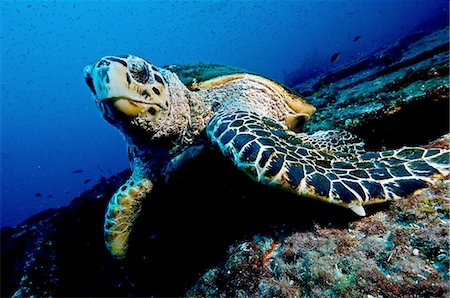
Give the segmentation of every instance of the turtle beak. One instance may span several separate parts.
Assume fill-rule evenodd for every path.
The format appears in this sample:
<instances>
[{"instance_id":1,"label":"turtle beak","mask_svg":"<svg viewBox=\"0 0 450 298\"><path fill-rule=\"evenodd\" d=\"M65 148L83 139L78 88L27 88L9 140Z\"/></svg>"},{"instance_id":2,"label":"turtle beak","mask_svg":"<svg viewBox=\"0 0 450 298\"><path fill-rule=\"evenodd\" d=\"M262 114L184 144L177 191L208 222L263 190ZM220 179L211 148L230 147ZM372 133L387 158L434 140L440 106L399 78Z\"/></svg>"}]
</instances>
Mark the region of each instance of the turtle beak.
<instances>
[{"instance_id":1,"label":"turtle beak","mask_svg":"<svg viewBox=\"0 0 450 298\"><path fill-rule=\"evenodd\" d=\"M89 65L84 68L84 76L86 83L90 89L93 94L96 95L96 92L94 87L93 80L91 74L91 69L92 69L90 65Z\"/></svg>"},{"instance_id":2,"label":"turtle beak","mask_svg":"<svg viewBox=\"0 0 450 298\"><path fill-rule=\"evenodd\" d=\"M145 109L144 103L136 102L125 97L111 97L100 99L97 97L97 93L94 84L94 77L98 79L98 74L97 72L99 67L96 68L96 63L85 66L83 72L86 83L93 94L96 98L97 102L105 105L109 109L110 113L115 115L115 117L119 117L118 113L128 116L136 116Z\"/></svg>"}]
</instances>

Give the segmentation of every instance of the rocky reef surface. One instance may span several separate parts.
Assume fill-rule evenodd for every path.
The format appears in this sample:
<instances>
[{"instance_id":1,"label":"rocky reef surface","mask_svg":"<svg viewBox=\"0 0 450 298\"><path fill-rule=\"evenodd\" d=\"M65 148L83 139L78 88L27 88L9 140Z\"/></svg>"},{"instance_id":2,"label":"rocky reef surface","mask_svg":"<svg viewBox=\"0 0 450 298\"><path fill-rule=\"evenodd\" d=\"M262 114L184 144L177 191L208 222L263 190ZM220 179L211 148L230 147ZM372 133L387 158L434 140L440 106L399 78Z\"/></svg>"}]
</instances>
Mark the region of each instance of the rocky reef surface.
<instances>
[{"instance_id":1,"label":"rocky reef surface","mask_svg":"<svg viewBox=\"0 0 450 298\"><path fill-rule=\"evenodd\" d=\"M102 177L94 187L73 200L68 206L39 213L15 227L1 228L1 296L184 296L242 297L265 296L369 297L430 296L449 296L449 207L448 188L444 182L402 200L367 207L368 217L360 218L344 208L301 198L255 183L230 165L229 161L214 152L203 152L196 160L188 161L164 187L157 188L147 201L131 237L129 254L124 261L115 261L107 252L103 242L104 211L111 195L131 174L126 170L107 179ZM362 137L371 148L423 145L448 132L448 30L429 33L419 33L404 39L391 47L317 78L301 83L291 79L288 84L318 107L317 113L306 126L307 131L335 128L345 128ZM426 146L448 147L449 134Z\"/></svg>"},{"instance_id":2,"label":"rocky reef surface","mask_svg":"<svg viewBox=\"0 0 450 298\"><path fill-rule=\"evenodd\" d=\"M393 45L347 65L342 66L327 74L302 82L296 82L294 73L288 75L288 85L317 107L316 115L306 124L306 131L340 128L350 131L364 138L368 148L378 149L382 146L387 147L398 147L406 144L413 145L424 144L448 132L449 115L448 111L449 95L449 38L448 27L431 33L419 32L405 37Z\"/></svg>"},{"instance_id":3,"label":"rocky reef surface","mask_svg":"<svg viewBox=\"0 0 450 298\"><path fill-rule=\"evenodd\" d=\"M251 241L246 241L235 244L229 248L229 256L225 263L207 271L187 294L192 297L387 297L443 297L449 294L449 246L448 239L450 207L448 193L448 186L443 183L404 199L393 202L389 207L359 220L350 221L346 227L338 228L332 224L322 225L318 224L309 231L296 232L286 237L255 236Z\"/></svg>"}]
</instances>

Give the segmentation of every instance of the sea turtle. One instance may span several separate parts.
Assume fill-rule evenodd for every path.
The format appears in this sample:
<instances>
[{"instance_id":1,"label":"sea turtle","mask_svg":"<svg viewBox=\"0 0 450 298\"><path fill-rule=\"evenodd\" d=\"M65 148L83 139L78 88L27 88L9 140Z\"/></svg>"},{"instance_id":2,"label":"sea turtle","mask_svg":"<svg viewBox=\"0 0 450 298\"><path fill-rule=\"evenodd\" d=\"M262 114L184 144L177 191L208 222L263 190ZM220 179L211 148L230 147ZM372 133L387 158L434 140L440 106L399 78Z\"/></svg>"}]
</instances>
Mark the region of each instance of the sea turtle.
<instances>
[{"instance_id":1,"label":"sea turtle","mask_svg":"<svg viewBox=\"0 0 450 298\"><path fill-rule=\"evenodd\" d=\"M107 56L84 68L85 79L104 118L121 132L127 142L132 174L128 181L118 189L110 201L105 216L105 241L110 252L117 258L123 258L127 250L129 236L144 200L152 190L153 186L165 182L167 178L184 160L195 157L205 147L220 152L232 161L235 166L257 182L278 187L304 197L308 197L349 208L361 217L365 215L364 205L395 199L427 186L438 179L448 175L449 151L441 149L430 149L406 147L396 150L377 152L364 152L364 143L348 132L333 130L307 134L298 132L302 125L315 112L315 108L289 89L269 79L243 71L234 70L226 72L226 67L221 68L202 64L186 73L185 68L173 65L160 69L135 55ZM182 74L184 84L176 73Z\"/></svg>"}]
</instances>

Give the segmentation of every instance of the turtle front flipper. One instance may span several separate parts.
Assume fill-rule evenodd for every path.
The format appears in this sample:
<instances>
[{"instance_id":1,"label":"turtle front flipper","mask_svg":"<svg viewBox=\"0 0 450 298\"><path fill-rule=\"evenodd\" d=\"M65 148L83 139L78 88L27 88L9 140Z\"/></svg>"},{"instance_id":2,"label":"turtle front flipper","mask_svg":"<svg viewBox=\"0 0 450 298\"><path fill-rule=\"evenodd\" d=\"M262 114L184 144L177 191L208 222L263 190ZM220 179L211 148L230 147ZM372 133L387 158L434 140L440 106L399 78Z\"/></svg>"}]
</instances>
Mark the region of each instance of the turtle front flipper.
<instances>
[{"instance_id":1,"label":"turtle front flipper","mask_svg":"<svg viewBox=\"0 0 450 298\"><path fill-rule=\"evenodd\" d=\"M325 146L323 151L314 139L309 140L307 134L297 134L287 129L285 125L275 120L247 111L236 111L232 112L220 111L212 116L207 125L207 134L213 143L218 145L222 153L233 161L237 167L256 181L269 185L276 186L302 196L309 197L349 208L358 215L365 216L363 205L381 202L405 196L432 183L436 179L447 177L449 170L449 151L438 149L406 148L381 152L370 152L359 154L359 148L351 146L347 153L334 152ZM358 144L351 138L353 144ZM317 134L311 138L317 138Z\"/></svg>"},{"instance_id":2,"label":"turtle front flipper","mask_svg":"<svg viewBox=\"0 0 450 298\"><path fill-rule=\"evenodd\" d=\"M119 259L125 256L128 246L128 242L129 236L135 221L139 214L140 213L143 199L151 192L153 185L151 181L145 177L135 174L133 174L126 183L121 186L111 199L106 210L104 227L105 231L105 239L106 245L112 255Z\"/></svg>"},{"instance_id":3,"label":"turtle front flipper","mask_svg":"<svg viewBox=\"0 0 450 298\"><path fill-rule=\"evenodd\" d=\"M319 131L312 134L301 133L297 133L289 132L295 135L293 136L302 140L302 144L311 148L332 154L337 154L343 157L348 153L353 154L364 153L364 149L365 145L361 139L347 131L343 130L328 130L324 131Z\"/></svg>"}]
</instances>

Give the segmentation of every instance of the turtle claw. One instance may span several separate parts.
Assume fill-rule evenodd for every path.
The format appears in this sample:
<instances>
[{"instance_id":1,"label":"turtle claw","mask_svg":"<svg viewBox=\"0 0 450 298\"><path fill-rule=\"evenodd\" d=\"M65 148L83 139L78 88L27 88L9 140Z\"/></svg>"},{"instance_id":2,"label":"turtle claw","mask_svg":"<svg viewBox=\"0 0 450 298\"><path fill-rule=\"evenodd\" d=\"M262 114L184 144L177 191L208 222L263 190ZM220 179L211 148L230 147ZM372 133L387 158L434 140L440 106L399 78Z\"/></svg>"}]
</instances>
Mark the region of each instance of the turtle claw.
<instances>
[{"instance_id":1,"label":"turtle claw","mask_svg":"<svg viewBox=\"0 0 450 298\"><path fill-rule=\"evenodd\" d=\"M366 212L363 206L361 205L356 204L349 206L349 210L350 209L356 214L361 217L366 216Z\"/></svg>"}]
</instances>

